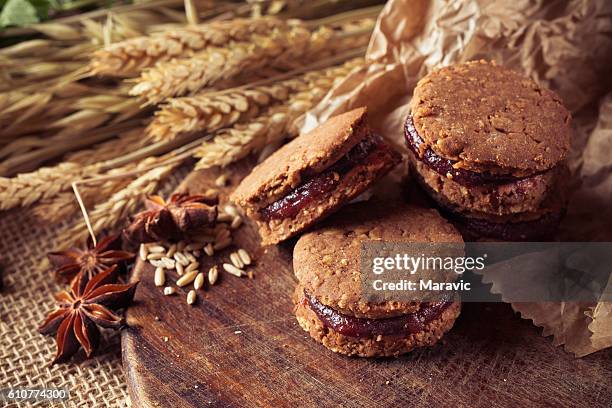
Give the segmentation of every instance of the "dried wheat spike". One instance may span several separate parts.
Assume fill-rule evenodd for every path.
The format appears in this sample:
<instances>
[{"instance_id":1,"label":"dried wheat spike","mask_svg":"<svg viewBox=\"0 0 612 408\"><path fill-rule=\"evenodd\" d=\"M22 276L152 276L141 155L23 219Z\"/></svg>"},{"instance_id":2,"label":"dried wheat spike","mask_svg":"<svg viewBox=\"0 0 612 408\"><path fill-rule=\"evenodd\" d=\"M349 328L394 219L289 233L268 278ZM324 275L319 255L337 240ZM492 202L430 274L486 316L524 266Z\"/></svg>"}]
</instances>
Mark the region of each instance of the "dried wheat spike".
<instances>
[{"instance_id":1,"label":"dried wheat spike","mask_svg":"<svg viewBox=\"0 0 612 408\"><path fill-rule=\"evenodd\" d=\"M148 137L155 141L170 140L182 134L198 132L213 132L240 122L244 122L257 116L268 107L288 100L291 95L314 87L321 78L334 78L344 75L347 71L363 63L363 59L354 59L341 66L316 70L285 80L266 85L241 87L231 91L219 93L205 93L191 97L171 98L161 109L156 112L156 116L147 129Z\"/></svg>"},{"instance_id":2,"label":"dried wheat spike","mask_svg":"<svg viewBox=\"0 0 612 408\"><path fill-rule=\"evenodd\" d=\"M145 146L146 142L143 136L145 129L142 125L138 124L135 128L126 131L119 134L116 138L97 144L90 148L84 149L69 153L65 156L65 160L70 162L79 163L83 165L91 164L120 157L128 152L137 150Z\"/></svg>"},{"instance_id":3,"label":"dried wheat spike","mask_svg":"<svg viewBox=\"0 0 612 408\"><path fill-rule=\"evenodd\" d=\"M114 194L106 200L96 205L88 214L91 221L93 230L97 234L104 230L115 230L125 221L130 214L134 213L141 201L142 197L154 193L162 179L166 176L181 163L177 162L176 163L160 166L148 171L131 182L123 189ZM58 240L62 245L62 247L69 247L81 242L85 241L88 235L88 231L83 220L79 219L72 227L62 233Z\"/></svg>"},{"instance_id":4,"label":"dried wheat spike","mask_svg":"<svg viewBox=\"0 0 612 408\"><path fill-rule=\"evenodd\" d=\"M254 34L250 42L231 42L224 47L210 47L205 50L195 54L191 58L177 59L158 63L152 68L144 71L129 94L146 98L148 102L154 104L170 97L193 94L202 89L249 72L264 68L273 68L287 70L294 69L326 54L326 47L333 38L333 32L325 27L312 33L300 25L295 25L288 31L275 29L267 36Z\"/></svg>"},{"instance_id":5,"label":"dried wheat spike","mask_svg":"<svg viewBox=\"0 0 612 408\"><path fill-rule=\"evenodd\" d=\"M25 207L43 199L52 197L61 192L70 189L72 182L81 178L86 174L90 174L96 171L91 167L87 168L75 163L65 162L53 167L45 167L30 173L23 173L11 178L0 177L0 210L5 210L20 206Z\"/></svg>"},{"instance_id":6,"label":"dried wheat spike","mask_svg":"<svg viewBox=\"0 0 612 408\"><path fill-rule=\"evenodd\" d=\"M337 79L343 77L356 68L363 67L365 63L363 59L359 58L347 62L341 66L308 73L310 87L291 96L286 103L272 107L249 123L237 124L231 128L220 130L214 138L203 143L195 150L193 156L200 159L196 165L196 169L202 169L217 166L225 166L262 149L267 145L278 143L288 137L296 137L298 130L294 122L321 100L331 88Z\"/></svg>"},{"instance_id":7,"label":"dried wheat spike","mask_svg":"<svg viewBox=\"0 0 612 408\"><path fill-rule=\"evenodd\" d=\"M56 223L66 219L74 214L78 212L79 207L74 194L71 189L60 193L55 196L48 199L41 200L33 209L33 213L37 219L50 223ZM86 207L88 208L104 200L123 188L129 183L129 179L113 179L98 185L79 185L79 192Z\"/></svg>"},{"instance_id":8,"label":"dried wheat spike","mask_svg":"<svg viewBox=\"0 0 612 408\"><path fill-rule=\"evenodd\" d=\"M37 218L51 223L55 223L67 218L77 212L79 207L73 191L71 189L62 191L52 197L46 198L37 203L33 209L33 213ZM81 198L87 209L105 200L118 191L126 187L131 181L129 177L111 179L98 183L80 184L78 188ZM131 171L148 166L155 163L155 158L150 157L138 163L136 162L127 164L113 169L104 174L111 176L124 174Z\"/></svg>"},{"instance_id":9,"label":"dried wheat spike","mask_svg":"<svg viewBox=\"0 0 612 408\"><path fill-rule=\"evenodd\" d=\"M155 113L155 117L147 129L147 136L154 141L171 140L183 134L201 131L212 132L259 115L264 109L273 104L287 100L290 94L304 88L306 84L302 79L292 79L268 85L257 86L220 93L205 93L191 97L172 98L159 110Z\"/></svg>"},{"instance_id":10,"label":"dried wheat spike","mask_svg":"<svg viewBox=\"0 0 612 408\"><path fill-rule=\"evenodd\" d=\"M96 51L93 55L90 67L92 73L113 76L131 76L136 75L145 68L152 66L157 62L169 60L175 58L192 56L196 52L204 49L209 46L223 46L230 41L248 41L253 34L265 35L276 28L284 29L288 22L272 17L265 17L256 19L246 19L242 18L224 21L219 21L155 33L149 36L138 37L113 44L101 50Z\"/></svg>"},{"instance_id":11,"label":"dried wheat spike","mask_svg":"<svg viewBox=\"0 0 612 408\"><path fill-rule=\"evenodd\" d=\"M272 143L286 136L285 130L290 119L285 105L272 108L269 112L264 114L247 124L238 124L231 128L222 130L216 134L213 139L203 142L194 153L194 157L199 158L195 170L209 168L215 166L226 166L245 157L267 143Z\"/></svg>"},{"instance_id":12,"label":"dried wheat spike","mask_svg":"<svg viewBox=\"0 0 612 408\"><path fill-rule=\"evenodd\" d=\"M3 109L1 107L3 99L0 95L0 124L6 124L3 131L6 136L10 135L17 136L34 134L51 129L55 130L64 137L73 136L88 130L100 130L105 126L110 126L141 114L143 110L138 100L127 95L127 87L121 86L116 88L106 87L94 87L76 83L69 83L59 89L46 89L42 92L36 92L28 95ZM16 97L7 92L6 97L7 102Z\"/></svg>"}]
</instances>

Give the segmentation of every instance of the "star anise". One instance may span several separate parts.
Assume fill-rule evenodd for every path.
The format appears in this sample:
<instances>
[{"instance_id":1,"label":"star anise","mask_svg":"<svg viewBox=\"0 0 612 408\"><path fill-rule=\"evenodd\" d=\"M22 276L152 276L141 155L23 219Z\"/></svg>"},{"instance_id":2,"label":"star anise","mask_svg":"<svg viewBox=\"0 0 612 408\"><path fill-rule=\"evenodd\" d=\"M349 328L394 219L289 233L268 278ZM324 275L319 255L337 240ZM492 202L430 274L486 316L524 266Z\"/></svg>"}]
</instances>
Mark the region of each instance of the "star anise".
<instances>
[{"instance_id":1,"label":"star anise","mask_svg":"<svg viewBox=\"0 0 612 408\"><path fill-rule=\"evenodd\" d=\"M172 195L168 201L159 196L148 197L145 203L147 210L139 213L134 216L129 226L123 230L123 235L126 241L134 245L145 242L150 242L164 240L179 240L189 234L214 223L217 216L216 199L200 195L189 195L185 193L178 193Z\"/></svg>"},{"instance_id":2,"label":"star anise","mask_svg":"<svg viewBox=\"0 0 612 408\"><path fill-rule=\"evenodd\" d=\"M98 327L118 329L125 325L125 319L114 312L128 306L132 301L138 282L130 284L115 284L118 269L114 266L97 274L84 285L82 283L83 274L79 274L72 282L70 292L63 291L55 295L59 308L48 315L39 329L40 334L51 335L56 335L57 351L52 364L66 361L82 347L88 358L99 345L100 331Z\"/></svg>"},{"instance_id":3,"label":"star anise","mask_svg":"<svg viewBox=\"0 0 612 408\"><path fill-rule=\"evenodd\" d=\"M80 272L85 273L84 277L88 280L102 271L114 265L121 269L125 266L125 262L130 260L134 257L133 253L121 250L121 241L119 233L105 237L101 240L94 247L90 239L86 249L73 248L60 252L52 252L47 255L54 268L56 279L61 282L69 282Z\"/></svg>"}]
</instances>

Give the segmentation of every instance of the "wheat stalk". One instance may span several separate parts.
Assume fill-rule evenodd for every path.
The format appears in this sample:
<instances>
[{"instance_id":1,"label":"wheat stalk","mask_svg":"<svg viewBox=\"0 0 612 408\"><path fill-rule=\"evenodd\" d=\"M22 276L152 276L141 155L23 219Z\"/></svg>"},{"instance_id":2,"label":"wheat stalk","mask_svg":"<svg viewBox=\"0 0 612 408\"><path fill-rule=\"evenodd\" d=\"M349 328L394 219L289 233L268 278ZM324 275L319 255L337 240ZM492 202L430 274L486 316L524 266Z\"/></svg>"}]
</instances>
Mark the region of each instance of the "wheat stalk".
<instances>
[{"instance_id":1,"label":"wheat stalk","mask_svg":"<svg viewBox=\"0 0 612 408\"><path fill-rule=\"evenodd\" d=\"M284 131L289 120L286 107L282 106L273 108L268 112L258 117L248 124L237 124L232 128L223 130L217 133L214 138L201 144L199 148L194 151L194 157L199 158L195 168L196 170L205 169L216 166L225 166L239 160L256 151L256 144L272 143L285 136Z\"/></svg>"},{"instance_id":2,"label":"wheat stalk","mask_svg":"<svg viewBox=\"0 0 612 408\"><path fill-rule=\"evenodd\" d=\"M148 116L148 110L141 107L137 99L126 95L126 87L121 85L116 88L106 88L78 83L71 83L64 87L49 91L33 94L11 106L3 102L4 109L0 108L0 122L4 127L0 139L0 143L4 142L4 146L0 147L0 156L4 161L0 166L0 174L4 175L33 170L42 162L70 151L103 141L135 128L142 128L142 120Z\"/></svg>"},{"instance_id":3,"label":"wheat stalk","mask_svg":"<svg viewBox=\"0 0 612 408\"><path fill-rule=\"evenodd\" d=\"M79 208L72 189L64 189L52 197L46 198L37 203L33 210L34 215L40 219L52 223L58 222L69 217ZM90 206L104 200L111 195L125 187L129 184L129 179L125 178L116 178L97 184L84 184L79 189L81 197L86 206ZM112 170L107 173L109 175L115 175L135 170L137 167L136 163L129 164ZM146 160L141 163L150 162Z\"/></svg>"},{"instance_id":4,"label":"wheat stalk","mask_svg":"<svg viewBox=\"0 0 612 408\"><path fill-rule=\"evenodd\" d=\"M141 127L143 123L141 118L136 117L119 123L113 123L84 132L82 127L67 127L46 138L42 138L31 140L24 138L20 139L3 149L3 151L18 144L24 142L27 148L30 142L36 143L36 148L14 154L9 158L4 160L0 165L0 175L14 174L23 172L30 171L51 158L59 156L67 152L76 150L87 147L111 138L121 133L132 129Z\"/></svg>"},{"instance_id":5,"label":"wheat stalk","mask_svg":"<svg viewBox=\"0 0 612 408\"><path fill-rule=\"evenodd\" d=\"M4 109L0 108L0 121L6 123L10 126L4 130L2 138L31 133L44 129L51 128L77 127L82 125L84 119L93 120L103 124L111 115L118 117L115 122L123 120L138 113L143 110L137 100L127 94L127 89L123 84L113 88L108 84L104 87L72 82L66 84L60 83L46 90L29 94L11 106L5 105ZM23 96L23 92L13 92L5 94L7 100L15 100L19 94ZM101 116L106 116L106 118L94 119L97 113Z\"/></svg>"},{"instance_id":6,"label":"wheat stalk","mask_svg":"<svg viewBox=\"0 0 612 408\"><path fill-rule=\"evenodd\" d=\"M0 137L0 158L6 159L0 165L0 174L8 175L35 170L42 162L70 151L88 146L115 136L126 129L123 125L126 121L147 114L140 107L137 99L126 96L121 86L116 89L87 85L88 82L75 82L82 77L82 72L78 70L57 78L52 78L39 84L31 83L11 92L0 94L0 122L3 126L3 131ZM72 38L76 40L79 34L74 29L57 26L49 26L44 30L54 37L58 50L68 50L73 57L77 51L75 47L61 48ZM20 58L42 50L50 45L50 40L33 40L26 45L10 49L5 55L10 58ZM253 109L249 112L243 112L239 120L246 120L260 113L260 109ZM221 126L231 125L235 120L223 121ZM129 26L129 20L116 26ZM213 124L217 117L213 115L211 120ZM134 35L128 30L124 35ZM138 25L141 29L142 21ZM158 137L153 140L162 140ZM235 111L231 116L235 117Z\"/></svg>"},{"instance_id":7,"label":"wheat stalk","mask_svg":"<svg viewBox=\"0 0 612 408\"><path fill-rule=\"evenodd\" d=\"M80 179L102 176L104 184L97 183L89 191L89 184L84 184L85 196L89 197L86 192L91 191L91 203L97 202L104 199L111 193L122 187L123 179L135 172L145 171L152 167L166 163L181 161L190 156L190 151L201 142L193 141L177 148L176 143L162 144L144 147L139 150L124 154L126 150L122 150L123 155L111 154L119 146L103 146L102 151L108 150L108 160L103 160L102 156L96 161L96 156L91 154L81 158L82 162L65 162L53 167L42 168L32 173L23 173L11 179L0 177L0 210L28 206L39 203L40 209L35 210L41 217L54 221L62 216L51 214L45 214L46 209L60 211L62 215L72 211L71 207L74 202L74 197L71 191L71 183ZM118 141L120 145L125 143L130 144L132 138L141 134L137 131L126 133L126 139ZM161 157L151 157L166 152ZM96 148L89 150L95 154Z\"/></svg>"},{"instance_id":8,"label":"wheat stalk","mask_svg":"<svg viewBox=\"0 0 612 408\"><path fill-rule=\"evenodd\" d=\"M31 25L27 27L9 28L0 32L0 38L20 36L32 36L42 33L53 38L66 38L92 40L88 37L83 37L83 32L79 38L76 34L81 31L73 31L81 25L92 24L99 24L100 21L104 21L111 12L115 18L122 17L129 18L131 22L130 26L134 29L141 27L154 27L160 24L176 23L185 24L185 15L183 10L184 0L153 0L144 2L136 2L136 4L120 5L107 8L100 8L94 11L78 13L65 17L56 18L52 22ZM228 11L236 6L232 5L218 5L211 1L205 2L199 0L198 5L204 7L213 15L219 12Z\"/></svg>"},{"instance_id":9,"label":"wheat stalk","mask_svg":"<svg viewBox=\"0 0 612 408\"><path fill-rule=\"evenodd\" d=\"M136 150L144 146L147 141L143 136L146 130L142 125L137 127L121 133L117 137L94 146L88 149L80 150L68 154L65 158L66 161L87 165L102 161L114 159L123 155L127 152Z\"/></svg>"},{"instance_id":10,"label":"wheat stalk","mask_svg":"<svg viewBox=\"0 0 612 408\"><path fill-rule=\"evenodd\" d=\"M141 201L142 197L154 193L162 179L167 176L170 172L180 164L180 161L175 163L157 167L148 171L134 180L121 190L112 195L109 199L96 205L92 211L88 212L89 217L92 222L94 233L98 234L104 230L113 230L120 226L127 218L131 214L135 211ZM62 233L58 239L66 247L85 241L89 233L84 222L80 221Z\"/></svg>"},{"instance_id":11,"label":"wheat stalk","mask_svg":"<svg viewBox=\"0 0 612 408\"><path fill-rule=\"evenodd\" d=\"M21 61L15 62L6 68L5 73L8 73L11 83L15 86L19 86L20 82L15 79L18 78L27 78L27 82L39 81L48 78L53 78L69 74L77 70L83 66L83 62L79 61L67 61L57 62L49 61L29 63L26 59Z\"/></svg>"},{"instance_id":12,"label":"wheat stalk","mask_svg":"<svg viewBox=\"0 0 612 408\"><path fill-rule=\"evenodd\" d=\"M52 167L45 167L29 173L23 173L11 178L0 177L0 210L8 209L21 206L25 207L36 203L41 200L50 203L54 197L70 191L71 183L84 177L90 178L99 175L104 172L115 174L115 168L120 173L128 172L131 163L141 163L135 167L141 169L149 164L150 157L168 152L167 156L171 158L182 153L184 149L194 147L188 144L181 147L176 143L161 143L144 146L137 150L131 151L142 143L141 131L136 129L131 132L126 132L121 138L73 155L73 161L64 162ZM58 204L60 208L64 204ZM100 194L102 199L104 194Z\"/></svg>"},{"instance_id":13,"label":"wheat stalk","mask_svg":"<svg viewBox=\"0 0 612 408\"><path fill-rule=\"evenodd\" d=\"M70 183L76 179L82 178L85 174L96 174L95 167L84 167L75 163L65 162L53 167L45 167L31 173L23 173L13 178L8 178L0 177L0 210L5 210L20 206L28 206L42 199L46 199L70 188Z\"/></svg>"},{"instance_id":14,"label":"wheat stalk","mask_svg":"<svg viewBox=\"0 0 612 408\"><path fill-rule=\"evenodd\" d=\"M90 54L101 45L107 24L83 18L75 24L55 23L32 26L38 33L43 34L44 38L25 41L12 46L0 49L0 64L6 69L0 69L0 78L6 79L0 82L0 97L0 122L12 125L11 129L4 128L0 139L14 138L34 132L38 133L46 125L74 113L74 109L70 110L81 97L115 94L115 90L107 84L94 89L90 86L76 82L82 79L90 60ZM169 23L175 24L184 21L184 16L175 16L164 7L158 7L169 2L157 2L157 8L132 7L126 8L120 7L121 13L113 13L111 34L114 42L137 36L147 35ZM125 103L123 111L128 110L134 111L134 107L138 107L138 102L130 98ZM94 123L94 112L89 112L75 118L82 120L85 115ZM31 123L30 118L35 118L37 123ZM121 108L121 104L117 103L116 107Z\"/></svg>"},{"instance_id":15,"label":"wheat stalk","mask_svg":"<svg viewBox=\"0 0 612 408\"><path fill-rule=\"evenodd\" d=\"M271 84L249 85L225 91L214 93L205 93L191 97L172 98L159 110L155 114L155 118L147 128L147 133L150 138L155 141L172 139L185 133L202 132L213 132L240 122L244 122L259 115L265 108L288 100L292 94L312 88L320 79L341 77L350 69L363 64L363 60L358 58L347 62L342 66L309 71Z\"/></svg>"},{"instance_id":16,"label":"wheat stalk","mask_svg":"<svg viewBox=\"0 0 612 408\"><path fill-rule=\"evenodd\" d=\"M86 95L89 90L88 86L76 82L79 78L71 74L72 75L57 79L42 81L36 84L32 84L16 88L0 94L0 101L7 101L4 103L0 103L0 120L5 121L22 121L19 115L31 109L41 109L40 112L45 112L44 108L49 109L49 107L54 108L55 101L51 102L54 97L59 98L75 98L80 95ZM26 115L25 119L30 118ZM9 101L15 101L10 104Z\"/></svg>"},{"instance_id":17,"label":"wheat stalk","mask_svg":"<svg viewBox=\"0 0 612 408\"><path fill-rule=\"evenodd\" d=\"M154 141L173 139L185 133L200 131L212 132L256 116L264 109L271 104L286 100L294 89L303 84L299 81L290 80L263 86L258 86L246 89L239 89L229 92L204 94L191 97L173 98L168 100L168 103L155 113L155 118L147 128L147 135Z\"/></svg>"},{"instance_id":18,"label":"wheat stalk","mask_svg":"<svg viewBox=\"0 0 612 408\"><path fill-rule=\"evenodd\" d=\"M26 40L10 46L5 47L0 49L0 57L11 58L9 57L18 58L23 58L35 55L42 57L46 57L58 51L55 45L57 43L49 39L36 39L32 40Z\"/></svg>"},{"instance_id":19,"label":"wheat stalk","mask_svg":"<svg viewBox=\"0 0 612 408\"><path fill-rule=\"evenodd\" d=\"M308 74L310 78L308 87L304 90L291 95L286 103L272 107L249 123L235 125L231 128L224 129L216 133L213 139L203 142L193 153L194 157L199 158L196 169L203 169L215 166L224 166L241 159L252 153L260 151L267 145L278 143L287 137L293 137L297 135L298 129L295 122L325 96L336 80L346 75L354 69L365 65L365 61L361 58L357 58L346 63L339 67L327 69L320 72L312 72Z\"/></svg>"},{"instance_id":20,"label":"wheat stalk","mask_svg":"<svg viewBox=\"0 0 612 408\"><path fill-rule=\"evenodd\" d=\"M3 130L0 134L0 158L5 159L0 165L0 175L10 175L34 170L43 162L68 152L106 140L126 130L125 126L131 119L147 114L137 99L129 96L121 90L126 86L112 87L107 81L103 82L83 78L91 51L99 47L105 32L110 34L114 41L150 33L183 21L184 17L165 8L145 9L127 8L125 13L113 14L111 30L107 24L85 19L71 25L58 23L39 25L34 28L45 37L0 49L0 64L8 68L0 70L0 89L9 91L0 94L0 124Z\"/></svg>"},{"instance_id":21,"label":"wheat stalk","mask_svg":"<svg viewBox=\"0 0 612 408\"><path fill-rule=\"evenodd\" d=\"M138 157L133 158L128 156L124 156L126 152L131 150L140 145L139 141L142 140L142 128L127 132L117 139L87 150L83 150L71 156L69 160L52 167L45 167L29 173L22 173L12 178L0 177L0 211L16 207L26 207L41 201L48 203L52 202L56 197L68 192L71 197L70 185L73 181L86 177L96 176L102 172L110 169L109 173L114 173L116 168L121 172L125 172ZM64 202L69 201L65 195ZM148 163L146 158L142 164ZM99 196L104 197L102 191ZM58 208L64 204L57 204Z\"/></svg>"},{"instance_id":22,"label":"wheat stalk","mask_svg":"<svg viewBox=\"0 0 612 408\"><path fill-rule=\"evenodd\" d=\"M12 46L0 49L0 63L3 67L2 74L9 82L3 81L0 85L0 91L14 90L32 84L40 86L41 79L46 78L53 80L59 80L63 77L88 66L91 53L101 46L107 24L100 23L90 20L84 19L78 24L71 25L59 23L49 23L33 26L34 31L45 37L18 43ZM163 23L176 22L160 10L140 10L136 12L128 12L121 15L111 14L112 29L110 33L114 41L120 41L150 33Z\"/></svg>"},{"instance_id":23,"label":"wheat stalk","mask_svg":"<svg viewBox=\"0 0 612 408\"><path fill-rule=\"evenodd\" d=\"M268 17L259 19L235 19L227 21L217 21L206 24L165 31L146 36L134 38L111 45L94 53L91 61L90 68L92 73L113 76L131 76L137 74L145 68L152 66L157 62L179 57L187 57L209 46L222 46L231 41L248 41L253 34L266 35L274 29L284 29L287 24L284 20Z\"/></svg>"},{"instance_id":24,"label":"wheat stalk","mask_svg":"<svg viewBox=\"0 0 612 408\"><path fill-rule=\"evenodd\" d=\"M54 86L48 87L44 86L49 84L43 82L42 84L44 90L31 92L27 89L20 89L0 94L0 101L6 101L0 104L0 123L5 123L13 127L19 129L24 123L29 123L29 118L38 118L40 114L49 115L49 110L58 111L57 103L51 103L52 99L66 98L76 98L81 95L87 95L84 85L72 83L63 84L61 94ZM20 134L27 133L27 131L18 130L16 133ZM3 132L1 138L5 139L8 136Z\"/></svg>"},{"instance_id":25,"label":"wheat stalk","mask_svg":"<svg viewBox=\"0 0 612 408\"><path fill-rule=\"evenodd\" d=\"M109 170L105 175L111 177L100 182L82 183L79 187L80 196L86 206L91 206L103 201L108 197L127 186L130 182L129 177L120 177L135 172L145 170L152 166L162 162L173 155L171 153L161 158L155 157L149 157L139 162L129 162L123 166L119 166ZM35 206L33 211L37 218L53 223L71 216L78 208L77 202L73 191L68 188L59 192L54 196L42 200Z\"/></svg>"},{"instance_id":26,"label":"wheat stalk","mask_svg":"<svg viewBox=\"0 0 612 408\"><path fill-rule=\"evenodd\" d=\"M44 174L37 172L30 174L26 178L36 180L28 184L36 186L35 192L42 191L49 191L46 195L33 196L30 200L11 203L15 206L23 206L39 203L34 212L41 218L54 222L72 213L75 204L74 195L70 189L71 183L77 181L81 186L83 200L87 206L99 202L126 185L128 177L147 171L160 166L182 162L191 156L191 151L201 143L202 137L193 140L182 140L177 143L160 143L145 146L138 150L122 155L110 155L109 160L95 162L93 158L89 157L81 163L71 162L69 167L74 171L64 172L67 164L61 164L53 168L49 168ZM124 140L117 140L121 143L130 142L129 138L140 133L135 131L127 134L128 138ZM56 177L43 177L48 173L54 173ZM4 192L0 189L0 199ZM117 146L113 146L109 151L114 150ZM13 180L5 179L8 184ZM0 179L0 186L2 186L3 179ZM23 174L15 179L23 178ZM89 149L95 152L97 149ZM78 166L81 165L81 171Z\"/></svg>"},{"instance_id":27,"label":"wheat stalk","mask_svg":"<svg viewBox=\"0 0 612 408\"><path fill-rule=\"evenodd\" d=\"M225 47L209 47L204 51L194 54L192 58L179 59L158 63L154 67L143 72L130 94L146 98L149 103L154 104L170 97L190 94L245 73L252 72L265 67L272 67L280 69L292 69L325 52L325 45L329 43L334 36L331 30L322 28L312 33L299 24L287 31L275 30L268 36L254 35L250 42L231 42Z\"/></svg>"}]
</instances>

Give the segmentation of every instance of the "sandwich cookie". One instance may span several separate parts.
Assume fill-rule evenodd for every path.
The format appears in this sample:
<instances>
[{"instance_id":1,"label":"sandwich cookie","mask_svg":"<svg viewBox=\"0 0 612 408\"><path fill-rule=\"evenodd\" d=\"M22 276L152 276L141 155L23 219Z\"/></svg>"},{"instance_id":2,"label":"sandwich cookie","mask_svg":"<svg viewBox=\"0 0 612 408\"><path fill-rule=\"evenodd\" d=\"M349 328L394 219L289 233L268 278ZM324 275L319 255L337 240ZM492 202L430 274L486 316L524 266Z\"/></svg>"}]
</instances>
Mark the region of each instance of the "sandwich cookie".
<instances>
[{"instance_id":1,"label":"sandwich cookie","mask_svg":"<svg viewBox=\"0 0 612 408\"><path fill-rule=\"evenodd\" d=\"M257 222L263 245L274 244L291 237L308 228L363 192L400 162L401 156L381 137L373 133L366 123L366 108L360 108L331 118L319 127L298 137L282 147L253 169L232 194L230 199L243 208L248 216Z\"/></svg>"},{"instance_id":2,"label":"sandwich cookie","mask_svg":"<svg viewBox=\"0 0 612 408\"><path fill-rule=\"evenodd\" d=\"M418 181L435 201L444 209L469 238L485 237L514 241L547 239L554 235L565 206L565 197L562 180L567 179L568 171L563 161L570 147L571 127L571 116L557 95L516 72L486 61L474 61L440 69L425 76L416 86L411 104L411 112L405 123L405 139L410 152L411 166Z\"/></svg>"},{"instance_id":3,"label":"sandwich cookie","mask_svg":"<svg viewBox=\"0 0 612 408\"><path fill-rule=\"evenodd\" d=\"M460 312L460 303L451 297L423 303L415 301L410 302L392 301L372 303L362 298L362 289L360 275L361 243L369 241L428 243L432 242L463 243L460 233L435 210L402 204L369 203L365 202L346 207L323 227L303 235L295 245L293 265L298 284L294 293L295 313L300 326L316 341L335 352L363 357L396 356L420 347L434 345L452 326Z\"/></svg>"}]
</instances>

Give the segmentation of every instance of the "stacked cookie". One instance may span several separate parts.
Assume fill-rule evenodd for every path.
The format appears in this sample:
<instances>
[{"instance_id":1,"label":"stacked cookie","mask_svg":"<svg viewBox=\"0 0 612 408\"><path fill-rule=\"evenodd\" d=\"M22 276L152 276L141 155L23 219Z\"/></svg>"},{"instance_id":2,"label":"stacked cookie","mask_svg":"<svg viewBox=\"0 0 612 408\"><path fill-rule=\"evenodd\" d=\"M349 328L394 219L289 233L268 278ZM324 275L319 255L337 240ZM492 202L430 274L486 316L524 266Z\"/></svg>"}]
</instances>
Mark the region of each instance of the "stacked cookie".
<instances>
[{"instance_id":1,"label":"stacked cookie","mask_svg":"<svg viewBox=\"0 0 612 408\"><path fill-rule=\"evenodd\" d=\"M346 208L325 226L302 236L295 246L293 264L298 283L294 295L295 311L299 324L315 340L332 350L343 354L367 357L382 356L394 356L408 352L415 348L434 345L453 325L460 312L460 303L452 299L439 299L433 302L405 302L393 300L377 303L369 302L362 292L360 274L361 244L368 241L404 243L463 243L458 231L435 210L401 204L381 203L358 203Z\"/></svg>"},{"instance_id":2,"label":"stacked cookie","mask_svg":"<svg viewBox=\"0 0 612 408\"><path fill-rule=\"evenodd\" d=\"M515 72L485 61L476 61L440 69L424 77L415 88L410 115L405 122L405 135L411 161L417 180L460 229L468 239L497 239L511 241L532 241L549 239L555 234L565 203L562 185L567 176L567 169L563 163L570 146L571 116L557 95Z\"/></svg>"},{"instance_id":3,"label":"stacked cookie","mask_svg":"<svg viewBox=\"0 0 612 408\"><path fill-rule=\"evenodd\" d=\"M278 243L303 231L330 214L363 192L400 162L402 156L380 137L372 132L368 126L366 108L359 108L331 118L312 132L303 134L282 147L254 169L241 183L229 198L240 205L257 224L264 245Z\"/></svg>"}]
</instances>

